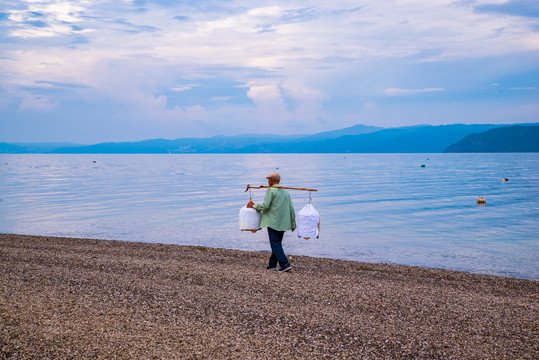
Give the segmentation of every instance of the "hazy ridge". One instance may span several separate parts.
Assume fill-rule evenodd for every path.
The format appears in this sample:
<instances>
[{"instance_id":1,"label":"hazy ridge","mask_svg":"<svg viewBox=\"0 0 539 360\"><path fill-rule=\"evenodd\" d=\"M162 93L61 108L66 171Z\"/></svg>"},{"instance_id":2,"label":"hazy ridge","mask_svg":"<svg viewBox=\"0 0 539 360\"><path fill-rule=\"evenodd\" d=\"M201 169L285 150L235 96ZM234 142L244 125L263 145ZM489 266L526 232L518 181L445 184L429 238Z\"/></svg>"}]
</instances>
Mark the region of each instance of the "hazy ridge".
<instances>
[{"instance_id":1,"label":"hazy ridge","mask_svg":"<svg viewBox=\"0 0 539 360\"><path fill-rule=\"evenodd\" d=\"M110 153L115 154L130 153L134 154L191 153L362 153L430 153L453 152L539 152L539 123L508 125L478 124L471 125L459 124L433 126L423 125L394 128L384 128L362 125L357 125L342 129L307 135L248 134L233 136L217 136L205 138L153 139L134 142L110 142L91 145L81 145L66 143L0 143L0 153L26 153L87 154Z\"/></svg>"}]
</instances>

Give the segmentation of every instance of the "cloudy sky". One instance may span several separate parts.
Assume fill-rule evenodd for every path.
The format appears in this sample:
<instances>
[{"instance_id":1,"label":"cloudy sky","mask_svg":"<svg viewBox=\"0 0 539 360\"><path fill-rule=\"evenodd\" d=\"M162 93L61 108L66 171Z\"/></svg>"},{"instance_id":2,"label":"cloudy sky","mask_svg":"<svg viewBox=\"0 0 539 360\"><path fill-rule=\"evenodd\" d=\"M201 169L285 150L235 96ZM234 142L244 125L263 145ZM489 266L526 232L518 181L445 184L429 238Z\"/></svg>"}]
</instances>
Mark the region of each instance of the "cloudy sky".
<instances>
[{"instance_id":1,"label":"cloudy sky","mask_svg":"<svg viewBox=\"0 0 539 360\"><path fill-rule=\"evenodd\" d=\"M88 143L159 138L201 137L250 133L304 134L337 129L359 124L389 127L422 124L539 122L539 3L535 0L369 0L258 1L254 0L73 0L0 0L0 142L62 141Z\"/></svg>"}]
</instances>

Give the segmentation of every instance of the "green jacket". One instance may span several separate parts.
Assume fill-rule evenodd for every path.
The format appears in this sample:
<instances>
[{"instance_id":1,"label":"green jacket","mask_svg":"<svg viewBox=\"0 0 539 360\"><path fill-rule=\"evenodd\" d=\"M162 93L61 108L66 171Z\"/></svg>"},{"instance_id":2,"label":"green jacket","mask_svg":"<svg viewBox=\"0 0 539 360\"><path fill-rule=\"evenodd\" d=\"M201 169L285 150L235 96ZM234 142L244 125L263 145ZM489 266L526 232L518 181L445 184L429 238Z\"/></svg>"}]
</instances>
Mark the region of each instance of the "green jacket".
<instances>
[{"instance_id":1,"label":"green jacket","mask_svg":"<svg viewBox=\"0 0 539 360\"><path fill-rule=\"evenodd\" d=\"M259 227L269 227L275 230L282 231L292 230L296 228L295 215L294 207L287 190L279 188L278 186L268 187L265 194L264 202L253 206L257 211L262 211L262 213Z\"/></svg>"}]
</instances>

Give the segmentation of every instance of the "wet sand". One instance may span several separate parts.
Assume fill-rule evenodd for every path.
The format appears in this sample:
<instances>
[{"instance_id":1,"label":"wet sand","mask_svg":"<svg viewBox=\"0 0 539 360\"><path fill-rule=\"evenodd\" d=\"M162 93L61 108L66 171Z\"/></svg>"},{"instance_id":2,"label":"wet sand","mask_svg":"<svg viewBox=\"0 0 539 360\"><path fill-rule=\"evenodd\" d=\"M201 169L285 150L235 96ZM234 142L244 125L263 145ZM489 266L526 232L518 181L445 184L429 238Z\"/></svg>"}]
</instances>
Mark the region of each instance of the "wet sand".
<instances>
[{"instance_id":1,"label":"wet sand","mask_svg":"<svg viewBox=\"0 0 539 360\"><path fill-rule=\"evenodd\" d=\"M539 359L539 281L499 277L433 269L292 256L293 271L285 274L266 270L267 253L184 246L98 240L0 234L0 359L78 359L101 358L138 359L419 359Z\"/></svg>"}]
</instances>

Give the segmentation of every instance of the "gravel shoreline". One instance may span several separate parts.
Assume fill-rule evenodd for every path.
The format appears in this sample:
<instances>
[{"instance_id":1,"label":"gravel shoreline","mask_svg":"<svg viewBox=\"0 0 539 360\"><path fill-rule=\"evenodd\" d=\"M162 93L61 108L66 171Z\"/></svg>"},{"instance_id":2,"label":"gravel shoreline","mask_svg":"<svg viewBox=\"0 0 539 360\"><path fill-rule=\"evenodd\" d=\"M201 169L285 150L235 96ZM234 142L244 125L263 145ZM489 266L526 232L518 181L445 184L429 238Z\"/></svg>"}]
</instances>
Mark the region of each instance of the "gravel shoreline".
<instances>
[{"instance_id":1,"label":"gravel shoreline","mask_svg":"<svg viewBox=\"0 0 539 360\"><path fill-rule=\"evenodd\" d=\"M539 359L539 282L535 281L434 269L293 256L291 260L293 271L286 273L265 270L268 253L185 246L70 238L0 234L0 359L86 359L90 358L147 359L286 359Z\"/></svg>"}]
</instances>

